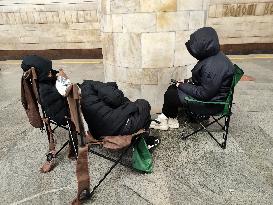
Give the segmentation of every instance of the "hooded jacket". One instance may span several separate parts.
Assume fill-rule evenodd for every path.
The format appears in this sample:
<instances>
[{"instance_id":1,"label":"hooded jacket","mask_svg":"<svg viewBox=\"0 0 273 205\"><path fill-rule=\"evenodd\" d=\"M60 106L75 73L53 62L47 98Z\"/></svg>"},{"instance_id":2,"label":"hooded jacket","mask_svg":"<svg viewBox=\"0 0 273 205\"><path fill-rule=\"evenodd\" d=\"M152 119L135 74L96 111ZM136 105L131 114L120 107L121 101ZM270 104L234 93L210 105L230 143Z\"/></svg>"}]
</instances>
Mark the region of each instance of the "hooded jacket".
<instances>
[{"instance_id":1,"label":"hooded jacket","mask_svg":"<svg viewBox=\"0 0 273 205\"><path fill-rule=\"evenodd\" d=\"M69 116L68 113L68 105L66 100L57 90L54 83L49 81L47 82L40 82L39 85L39 93L41 104L43 109L47 115L49 117L59 125L66 125L66 121L65 116Z\"/></svg>"},{"instance_id":2,"label":"hooded jacket","mask_svg":"<svg viewBox=\"0 0 273 205\"><path fill-rule=\"evenodd\" d=\"M191 34L190 39L186 44L186 46L190 54L198 60L198 62L192 70L192 78L193 84L185 83L180 84L179 87L180 90L190 96L198 100L207 101L219 101L225 99L230 89L234 72L234 67L232 63L220 50L220 46L217 34L213 28L209 27L204 27Z\"/></svg>"},{"instance_id":3,"label":"hooded jacket","mask_svg":"<svg viewBox=\"0 0 273 205\"><path fill-rule=\"evenodd\" d=\"M32 67L34 67L37 75L38 89L40 100L42 107L46 114L54 121L58 124L65 125L66 123L65 118L68 114L67 106L67 102L65 98L61 95L60 95L55 86L56 79L55 75L58 72L52 69L52 61L42 57L35 55L24 56L21 66L24 72L28 70ZM49 72L51 72L52 77L49 77Z\"/></svg>"},{"instance_id":4,"label":"hooded jacket","mask_svg":"<svg viewBox=\"0 0 273 205\"><path fill-rule=\"evenodd\" d=\"M150 107L149 103L145 100L138 100L134 102L129 101L118 87L116 83L104 83L97 81L88 80L83 82L80 87L81 87L81 106L84 117L88 125L89 130L94 137L98 138L104 136L126 135L135 133L140 129L149 127L150 119Z\"/></svg>"},{"instance_id":5,"label":"hooded jacket","mask_svg":"<svg viewBox=\"0 0 273 205\"><path fill-rule=\"evenodd\" d=\"M28 70L32 67L33 67L37 70L36 71L38 77L38 81L40 81L40 82L48 80L48 75L50 71L54 71L52 69L52 61L47 59L40 56L34 55L29 55L24 57L23 56L23 60L21 66L24 72Z\"/></svg>"}]
</instances>

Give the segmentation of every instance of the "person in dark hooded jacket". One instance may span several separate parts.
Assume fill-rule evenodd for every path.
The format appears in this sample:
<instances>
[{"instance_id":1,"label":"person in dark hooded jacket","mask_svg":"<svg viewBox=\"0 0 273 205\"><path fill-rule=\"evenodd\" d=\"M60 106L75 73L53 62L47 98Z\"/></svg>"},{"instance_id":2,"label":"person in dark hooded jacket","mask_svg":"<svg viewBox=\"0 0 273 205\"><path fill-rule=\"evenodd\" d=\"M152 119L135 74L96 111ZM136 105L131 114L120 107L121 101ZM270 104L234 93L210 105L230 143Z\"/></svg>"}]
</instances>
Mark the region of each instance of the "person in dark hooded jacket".
<instances>
[{"instance_id":1,"label":"person in dark hooded jacket","mask_svg":"<svg viewBox=\"0 0 273 205\"><path fill-rule=\"evenodd\" d=\"M176 118L178 113L178 107L182 107L186 102L184 98L188 96L203 101L218 101L225 100L230 89L234 73L234 67L232 63L220 50L220 46L218 36L215 30L210 27L205 27L199 29L192 34L191 35L189 41L185 44L190 54L198 60L198 61L192 70L192 76L191 81L186 83L182 82L169 86L164 96L164 102L162 110L162 114L159 115L157 119L160 123L152 122L150 128L165 130L169 128L178 128L179 124ZM211 113L217 113L223 109L222 105L198 105L193 108L202 114Z\"/></svg>"},{"instance_id":2,"label":"person in dark hooded jacket","mask_svg":"<svg viewBox=\"0 0 273 205\"><path fill-rule=\"evenodd\" d=\"M148 129L151 121L150 112L151 107L147 100L140 99L133 102L126 98L115 82L103 83L98 81L86 80L80 85L81 105L82 112L85 120L83 120L84 128L87 137L93 137L100 139L106 136L126 136L134 134L143 129ZM65 116L69 116L68 105L65 97L66 95L66 91L70 84L70 80L61 68L58 72L52 69L52 62L49 60L35 55L24 57L21 67L25 72L32 67L36 68L37 77L39 89L39 95L42 107L48 116L58 124L62 125L66 124ZM160 141L154 137L150 136L145 138L148 147L155 147Z\"/></svg>"},{"instance_id":3,"label":"person in dark hooded jacket","mask_svg":"<svg viewBox=\"0 0 273 205\"><path fill-rule=\"evenodd\" d=\"M58 72L52 69L52 61L37 55L24 56L21 66L24 72L33 67L36 69L38 85L38 89L41 105L48 116L59 125L65 125L66 121L65 116L68 116L68 112L66 99L59 93L55 86L56 81Z\"/></svg>"},{"instance_id":4,"label":"person in dark hooded jacket","mask_svg":"<svg viewBox=\"0 0 273 205\"><path fill-rule=\"evenodd\" d=\"M126 98L121 90L119 90L117 84L114 82L103 83L98 81L86 80L80 85L81 91L81 106L84 118L88 125L89 130L93 137L99 139L105 136L128 135L135 133L141 129L145 129L149 128L150 122L150 104L146 100L140 99L136 100L135 102L131 102L128 98Z\"/></svg>"}]
</instances>

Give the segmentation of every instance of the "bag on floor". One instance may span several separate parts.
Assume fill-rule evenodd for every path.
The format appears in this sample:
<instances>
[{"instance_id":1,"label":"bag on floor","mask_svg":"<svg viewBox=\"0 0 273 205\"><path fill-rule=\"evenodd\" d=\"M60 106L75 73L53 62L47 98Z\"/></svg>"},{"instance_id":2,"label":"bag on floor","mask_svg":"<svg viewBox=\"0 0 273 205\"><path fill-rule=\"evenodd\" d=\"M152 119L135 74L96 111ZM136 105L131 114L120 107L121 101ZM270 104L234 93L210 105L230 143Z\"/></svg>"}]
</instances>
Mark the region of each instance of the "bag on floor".
<instances>
[{"instance_id":1,"label":"bag on floor","mask_svg":"<svg viewBox=\"0 0 273 205\"><path fill-rule=\"evenodd\" d=\"M153 169L153 165L152 156L148 149L147 145L143 137L141 137L137 143L135 145L133 150L132 163L133 168L139 171L142 171L147 173L151 173Z\"/></svg>"}]
</instances>

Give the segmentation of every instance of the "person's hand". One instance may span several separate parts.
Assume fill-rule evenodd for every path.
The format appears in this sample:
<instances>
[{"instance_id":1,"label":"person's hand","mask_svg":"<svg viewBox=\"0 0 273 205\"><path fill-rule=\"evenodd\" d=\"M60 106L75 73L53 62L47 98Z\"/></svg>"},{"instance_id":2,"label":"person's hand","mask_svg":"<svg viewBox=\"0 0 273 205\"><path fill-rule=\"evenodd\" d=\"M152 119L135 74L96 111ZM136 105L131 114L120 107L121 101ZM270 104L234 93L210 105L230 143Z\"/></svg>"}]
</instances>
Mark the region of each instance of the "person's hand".
<instances>
[{"instance_id":1,"label":"person's hand","mask_svg":"<svg viewBox=\"0 0 273 205\"><path fill-rule=\"evenodd\" d=\"M184 82L180 80L178 82L177 80L176 87L179 87L180 84Z\"/></svg>"}]
</instances>

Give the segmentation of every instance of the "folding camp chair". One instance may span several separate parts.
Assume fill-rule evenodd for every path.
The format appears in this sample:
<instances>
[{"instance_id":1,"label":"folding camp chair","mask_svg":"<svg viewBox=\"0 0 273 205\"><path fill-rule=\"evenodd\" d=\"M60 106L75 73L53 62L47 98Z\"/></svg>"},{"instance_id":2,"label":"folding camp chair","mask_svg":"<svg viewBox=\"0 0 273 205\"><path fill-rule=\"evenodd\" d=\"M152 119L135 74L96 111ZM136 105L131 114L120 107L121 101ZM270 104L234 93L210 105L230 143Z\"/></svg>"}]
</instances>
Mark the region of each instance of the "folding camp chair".
<instances>
[{"instance_id":1,"label":"folding camp chair","mask_svg":"<svg viewBox=\"0 0 273 205\"><path fill-rule=\"evenodd\" d=\"M64 116L66 122L65 125L58 124L49 117L44 110L40 100L39 89L39 85L37 79L36 69L33 67L23 73L21 89L22 93L22 101L23 105L27 112L30 122L34 127L39 128L46 131L48 138L49 146L49 150L46 161L41 168L41 172L48 172L53 169L55 160L59 153L69 144L70 146L69 152L69 156L77 160L76 170L78 182L78 194L74 202L79 203L80 196L82 192L86 191L86 197L90 196L90 179L88 169L88 157L87 159L88 148L86 145L84 135L83 128L81 120L79 113L80 109L79 104L79 98L77 90L77 86L72 85L67 98L68 104L67 110L70 110L70 114L68 116ZM63 128L68 131L69 138L58 151L55 150L56 146L54 135L54 131L59 127ZM40 115L40 110L38 105L39 103L42 113L42 119ZM78 142L78 135L80 138L80 145ZM52 124L56 126L53 129L51 126ZM35 113L30 111L35 110ZM33 116L36 118L33 121Z\"/></svg>"},{"instance_id":2,"label":"folding camp chair","mask_svg":"<svg viewBox=\"0 0 273 205\"><path fill-rule=\"evenodd\" d=\"M234 89L236 85L243 75L244 74L243 70L239 68L236 64L234 64L234 68L235 70L230 90L227 97L225 101L217 101L213 102L211 101L205 102L207 101L201 101L194 99L190 97L186 97L185 99L187 102L187 114L192 118L198 123L202 126L191 133L186 135L183 132L182 136L182 139L186 139L194 134L195 134L203 130L205 130L217 143L221 148L225 149L226 147L227 140L231 114L232 116L232 110L231 112L233 101ZM216 113L207 114L203 115L198 113L198 111L196 110L191 109L191 105L216 105L221 106L222 104L223 109L219 112L215 114ZM224 130L223 137L223 141L219 142L207 128L209 126L215 123L216 123L222 128L223 132ZM207 119L209 118L212 117L213 121L206 124L202 122L203 119ZM224 118L225 122L223 126L219 121Z\"/></svg>"},{"instance_id":3,"label":"folding camp chair","mask_svg":"<svg viewBox=\"0 0 273 205\"><path fill-rule=\"evenodd\" d=\"M28 71L31 76L28 80L29 86L34 94L37 101L40 105L42 111L43 117L43 124L41 127L42 132L45 128L48 138L49 146L49 152L46 156L46 163L41 167L42 172L47 172L53 169L54 165L54 160L63 149L68 145L70 145L69 154L70 157L74 157L77 161L76 171L77 175L78 183L78 193L76 198L73 202L73 204L78 204L82 193L85 191L85 198L89 198L93 195L95 191L111 172L119 163L127 167L133 168L128 165L121 162L122 159L130 149L138 143L139 143L139 140L143 135L149 133L145 130L141 130L134 134L130 135L132 137L132 141L124 149L117 160L103 155L91 149L87 144L83 125L80 105L79 98L78 86L74 84L72 85L67 93L67 97L68 105L67 110L69 110L69 116L65 116L66 121L66 125L61 125L57 123L48 117L43 108L40 101L39 94L36 71L34 67L33 67ZM93 189L90 193L90 179L88 169L88 160L87 155L88 151L99 156L111 161L114 163L105 174L96 186L95 185ZM62 146L57 152L55 149L56 146L54 136L54 132L58 127L62 128L68 131L69 138ZM91 144L98 144L102 145L103 141L98 142L91 142ZM51 127L52 123L55 127L53 128Z\"/></svg>"}]
</instances>

